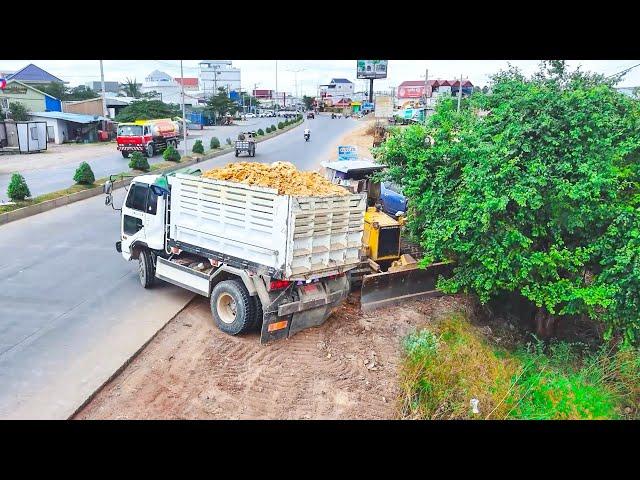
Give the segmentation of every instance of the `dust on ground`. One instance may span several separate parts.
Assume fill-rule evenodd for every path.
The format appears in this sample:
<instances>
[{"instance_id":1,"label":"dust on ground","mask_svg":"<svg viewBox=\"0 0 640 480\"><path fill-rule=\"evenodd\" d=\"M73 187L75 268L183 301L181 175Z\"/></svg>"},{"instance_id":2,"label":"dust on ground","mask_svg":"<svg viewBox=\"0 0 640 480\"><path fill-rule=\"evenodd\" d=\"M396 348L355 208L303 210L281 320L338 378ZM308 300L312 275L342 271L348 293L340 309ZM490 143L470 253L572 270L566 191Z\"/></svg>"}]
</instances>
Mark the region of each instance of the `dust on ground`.
<instances>
[{"instance_id":1,"label":"dust on ground","mask_svg":"<svg viewBox=\"0 0 640 480\"><path fill-rule=\"evenodd\" d=\"M211 179L228 181L277 189L279 195L329 196L343 196L348 195L348 191L343 188L332 183L325 178L314 172L304 172L299 170L292 164L288 162L274 162L270 165L256 162L237 162L203 172L202 176Z\"/></svg>"},{"instance_id":2,"label":"dust on ground","mask_svg":"<svg viewBox=\"0 0 640 480\"><path fill-rule=\"evenodd\" d=\"M466 297L446 296L410 302L402 306L361 313L357 296L351 296L322 326L305 330L288 339L261 346L258 332L234 337L223 333L213 326L208 300L199 296L169 323L129 365L100 391L73 419L398 419L398 370L401 359L402 339L409 333L444 315L469 308Z\"/></svg>"},{"instance_id":3,"label":"dust on ground","mask_svg":"<svg viewBox=\"0 0 640 480\"><path fill-rule=\"evenodd\" d=\"M52 167L78 163L89 159L93 159L97 156L109 155L117 152L116 147L114 142L104 142L106 143L83 144L63 144L61 145L49 144L45 152L25 154L5 155L0 155L0 174L5 174L17 171L24 172Z\"/></svg>"}]
</instances>

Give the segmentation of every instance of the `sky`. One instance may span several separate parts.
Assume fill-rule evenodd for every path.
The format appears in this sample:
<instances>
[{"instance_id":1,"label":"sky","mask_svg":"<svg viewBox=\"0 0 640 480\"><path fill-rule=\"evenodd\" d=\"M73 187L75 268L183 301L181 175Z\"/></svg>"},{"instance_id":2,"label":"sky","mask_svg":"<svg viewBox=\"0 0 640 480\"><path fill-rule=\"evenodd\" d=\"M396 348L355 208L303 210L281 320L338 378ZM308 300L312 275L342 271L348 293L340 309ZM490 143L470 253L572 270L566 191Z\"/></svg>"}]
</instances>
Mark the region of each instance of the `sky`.
<instances>
[{"instance_id":1,"label":"sky","mask_svg":"<svg viewBox=\"0 0 640 480\"><path fill-rule=\"evenodd\" d=\"M468 78L474 85L483 86L489 82L489 76L508 67L508 63L518 67L527 75L536 72L539 60L389 60L387 79L374 80L375 91L388 90L406 80L422 80L428 68L429 79ZM328 82L334 77L343 77L355 82L357 91L366 90L368 80L356 80L356 60L285 60L277 62L277 90L296 94L296 78L299 95L315 95L319 84ZM100 80L99 60L0 60L0 72L17 71L31 62L68 82L72 86ZM161 70L174 77L180 77L180 60L104 60L105 81L115 81L124 82L127 77L135 78L140 84L152 70ZM276 60L233 60L233 66L241 69L242 88L276 89ZM572 69L581 66L583 70L612 75L634 65L639 64L640 60L571 60L567 62ZM640 86L640 66L630 71L618 86L623 87ZM184 77L198 77L198 60L184 60ZM297 74L291 70L300 70Z\"/></svg>"}]
</instances>

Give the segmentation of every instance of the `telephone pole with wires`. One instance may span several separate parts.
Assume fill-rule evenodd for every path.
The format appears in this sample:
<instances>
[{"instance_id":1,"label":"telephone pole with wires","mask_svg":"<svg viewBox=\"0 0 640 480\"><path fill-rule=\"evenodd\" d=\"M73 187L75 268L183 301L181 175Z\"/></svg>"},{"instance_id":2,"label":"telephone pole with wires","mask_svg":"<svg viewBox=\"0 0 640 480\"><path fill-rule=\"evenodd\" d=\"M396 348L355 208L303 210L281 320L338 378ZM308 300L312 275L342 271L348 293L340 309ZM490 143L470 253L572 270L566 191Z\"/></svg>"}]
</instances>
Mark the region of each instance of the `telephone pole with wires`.
<instances>
[{"instance_id":1,"label":"telephone pole with wires","mask_svg":"<svg viewBox=\"0 0 640 480\"><path fill-rule=\"evenodd\" d=\"M184 98L185 100L184 87L183 62L182 59L180 62L181 76L182 110L183 136L184 150L184 156L187 156L187 133L186 122L185 105Z\"/></svg>"}]
</instances>

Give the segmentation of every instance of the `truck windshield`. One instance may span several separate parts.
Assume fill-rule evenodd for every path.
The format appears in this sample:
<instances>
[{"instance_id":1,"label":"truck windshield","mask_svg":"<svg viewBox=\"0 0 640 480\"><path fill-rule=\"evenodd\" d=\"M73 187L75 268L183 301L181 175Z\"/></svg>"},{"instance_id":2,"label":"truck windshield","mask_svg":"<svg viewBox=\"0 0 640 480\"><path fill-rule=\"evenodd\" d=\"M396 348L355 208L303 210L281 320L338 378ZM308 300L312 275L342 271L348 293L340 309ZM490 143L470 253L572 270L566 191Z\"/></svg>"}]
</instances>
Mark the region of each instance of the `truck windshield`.
<instances>
[{"instance_id":1,"label":"truck windshield","mask_svg":"<svg viewBox=\"0 0 640 480\"><path fill-rule=\"evenodd\" d=\"M118 127L117 136L142 136L142 126L138 125L124 125Z\"/></svg>"}]
</instances>

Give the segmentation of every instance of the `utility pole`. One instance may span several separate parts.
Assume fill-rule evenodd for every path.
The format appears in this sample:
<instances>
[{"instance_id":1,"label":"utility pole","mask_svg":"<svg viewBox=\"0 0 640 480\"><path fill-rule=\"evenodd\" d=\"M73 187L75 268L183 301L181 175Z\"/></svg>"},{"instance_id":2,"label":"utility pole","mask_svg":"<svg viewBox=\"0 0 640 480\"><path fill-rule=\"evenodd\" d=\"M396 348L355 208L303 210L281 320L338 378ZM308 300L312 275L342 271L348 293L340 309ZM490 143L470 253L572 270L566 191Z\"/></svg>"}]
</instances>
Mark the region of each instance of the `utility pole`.
<instances>
[{"instance_id":1,"label":"utility pole","mask_svg":"<svg viewBox=\"0 0 640 480\"><path fill-rule=\"evenodd\" d=\"M425 107L427 104L427 98L428 80L428 69L426 69L425 72L425 82L424 91L425 103Z\"/></svg>"},{"instance_id":2,"label":"utility pole","mask_svg":"<svg viewBox=\"0 0 640 480\"><path fill-rule=\"evenodd\" d=\"M103 116L106 117L108 116L108 113L106 105L106 101L105 86L104 81L103 66L103 62L104 61L100 60L101 82L102 99L103 111ZM106 130L106 121L103 121L103 130Z\"/></svg>"},{"instance_id":3,"label":"utility pole","mask_svg":"<svg viewBox=\"0 0 640 480\"><path fill-rule=\"evenodd\" d=\"M184 85L183 66L183 62L181 59L180 63L181 73L181 85L182 107L182 112L183 134L183 144L184 152L183 156L187 156L187 136L186 119L184 98Z\"/></svg>"},{"instance_id":4,"label":"utility pole","mask_svg":"<svg viewBox=\"0 0 640 480\"><path fill-rule=\"evenodd\" d=\"M278 99L278 62L276 59L275 64L275 90L276 96L275 94L276 102L276 109L279 104Z\"/></svg>"},{"instance_id":5,"label":"utility pole","mask_svg":"<svg viewBox=\"0 0 640 480\"><path fill-rule=\"evenodd\" d=\"M457 110L458 114L460 112L460 108L462 92L462 74L460 78L460 83L458 95Z\"/></svg>"}]
</instances>

